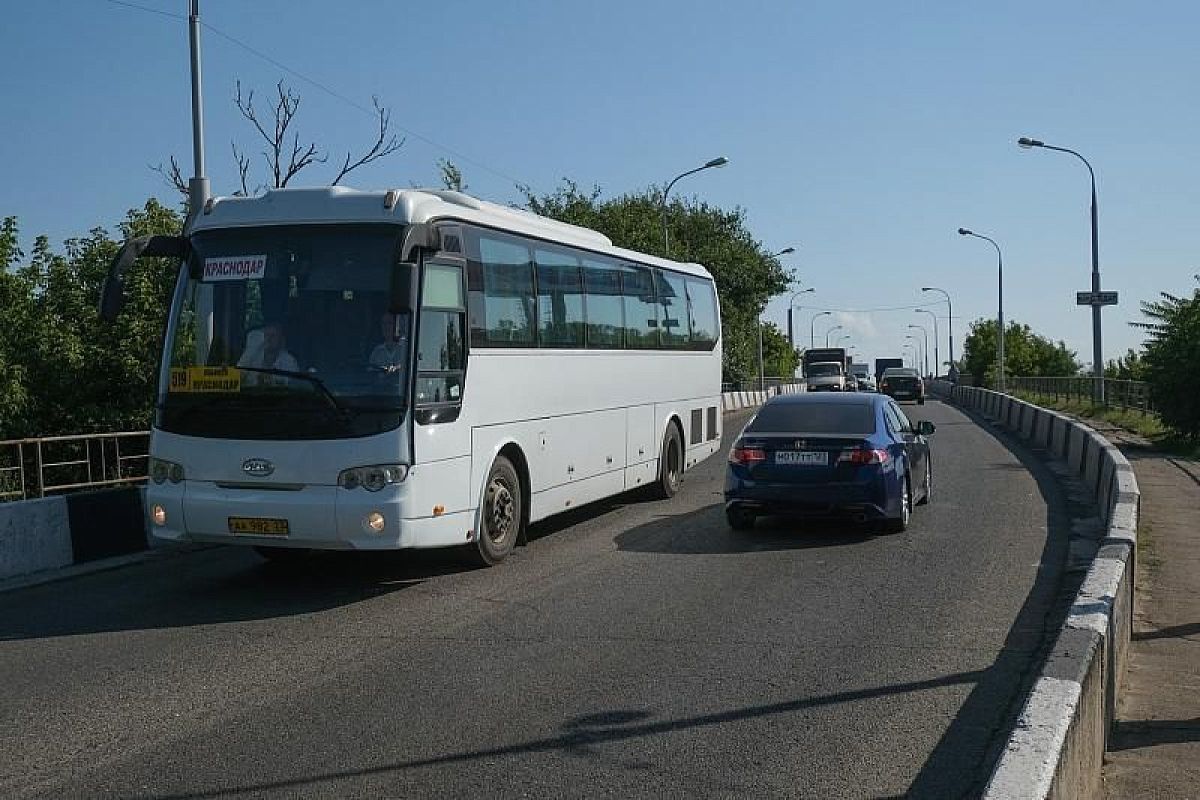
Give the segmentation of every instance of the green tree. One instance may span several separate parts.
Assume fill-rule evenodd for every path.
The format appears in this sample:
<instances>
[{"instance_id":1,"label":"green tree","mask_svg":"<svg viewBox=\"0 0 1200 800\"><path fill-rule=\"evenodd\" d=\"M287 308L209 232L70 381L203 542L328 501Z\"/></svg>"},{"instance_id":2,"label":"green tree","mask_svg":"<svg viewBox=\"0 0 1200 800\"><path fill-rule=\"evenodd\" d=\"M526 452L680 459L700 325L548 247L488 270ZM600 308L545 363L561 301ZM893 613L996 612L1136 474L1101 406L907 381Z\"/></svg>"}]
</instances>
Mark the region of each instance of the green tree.
<instances>
[{"instance_id":1,"label":"green tree","mask_svg":"<svg viewBox=\"0 0 1200 800\"><path fill-rule=\"evenodd\" d=\"M790 377L794 376L798 363L797 353L790 344L784 332L775 323L764 323L763 328L763 359L765 375L769 377Z\"/></svg>"},{"instance_id":2,"label":"green tree","mask_svg":"<svg viewBox=\"0 0 1200 800\"><path fill-rule=\"evenodd\" d=\"M1106 378L1124 380L1131 380L1142 381L1146 380L1147 367L1143 355L1131 348L1127 351L1126 355L1115 360L1110 360L1106 366L1104 372Z\"/></svg>"},{"instance_id":3,"label":"green tree","mask_svg":"<svg viewBox=\"0 0 1200 800\"><path fill-rule=\"evenodd\" d=\"M1190 298L1182 298L1163 292L1159 301L1141 303L1142 312L1151 321L1133 323L1150 334L1145 346L1145 375L1150 385L1151 399L1164 424L1192 440L1200 439L1200 289L1196 289Z\"/></svg>"},{"instance_id":4,"label":"green tree","mask_svg":"<svg viewBox=\"0 0 1200 800\"><path fill-rule=\"evenodd\" d=\"M1036 333L1027 325L1011 321L1005 325L1005 376L1075 376L1081 368L1074 351L1069 350L1063 341L1056 343ZM962 370L965 375L972 376L979 383L990 386L995 384L997 329L996 320L980 319L973 322L963 345Z\"/></svg>"},{"instance_id":5,"label":"green tree","mask_svg":"<svg viewBox=\"0 0 1200 800\"><path fill-rule=\"evenodd\" d=\"M781 265L747 230L744 209L725 210L701 201L676 199L667 206L673 260L701 263L713 274L721 305L725 381L749 380L757 375L757 328L759 317L768 300L786 289L790 280ZM553 193L540 196L523 187L529 211L603 232L619 247L655 254L663 254L661 190L653 188L604 199L598 186L587 192L568 179Z\"/></svg>"},{"instance_id":6,"label":"green tree","mask_svg":"<svg viewBox=\"0 0 1200 800\"><path fill-rule=\"evenodd\" d=\"M176 274L174 263L157 259L137 262L126 275L127 303L121 319L113 326L101 324L95 307L109 264L120 245L101 228L94 229L86 236L66 240L62 253L53 250L46 236L37 237L27 261L16 247L16 220L6 220L0 239L0 258L5 267L0 276L0 306L6 323L0 331L0 384L4 388L0 406L0 438L147 428L154 397L163 330ZM153 233L177 234L182 222L178 214L151 199L140 209L131 210L119 227L122 239Z\"/></svg>"}]
</instances>

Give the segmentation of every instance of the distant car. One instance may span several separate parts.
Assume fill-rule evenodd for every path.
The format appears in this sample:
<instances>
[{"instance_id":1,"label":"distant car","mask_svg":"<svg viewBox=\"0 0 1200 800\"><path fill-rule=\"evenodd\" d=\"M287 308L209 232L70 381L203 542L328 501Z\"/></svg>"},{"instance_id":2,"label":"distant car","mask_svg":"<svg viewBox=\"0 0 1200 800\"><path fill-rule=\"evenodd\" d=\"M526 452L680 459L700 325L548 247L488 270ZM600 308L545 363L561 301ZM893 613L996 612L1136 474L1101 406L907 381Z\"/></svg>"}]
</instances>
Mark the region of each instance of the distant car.
<instances>
[{"instance_id":1,"label":"distant car","mask_svg":"<svg viewBox=\"0 0 1200 800\"><path fill-rule=\"evenodd\" d=\"M925 402L925 390L924 381L917 370L913 368L888 368L884 372L879 385L879 391L897 400L914 400L922 406Z\"/></svg>"},{"instance_id":2,"label":"distant car","mask_svg":"<svg viewBox=\"0 0 1200 800\"><path fill-rule=\"evenodd\" d=\"M857 386L857 390L861 392L875 392L877 389L874 379L867 373L862 373L860 374L856 374Z\"/></svg>"},{"instance_id":3,"label":"distant car","mask_svg":"<svg viewBox=\"0 0 1200 800\"><path fill-rule=\"evenodd\" d=\"M927 503L931 498L932 474L928 436L935 432L933 423L921 420L914 426L893 400L881 394L784 394L768 400L736 439L730 452L724 493L728 525L736 530L751 530L758 516L780 514L807 517L847 518L898 532L907 529L914 502Z\"/></svg>"},{"instance_id":4,"label":"distant car","mask_svg":"<svg viewBox=\"0 0 1200 800\"><path fill-rule=\"evenodd\" d=\"M855 392L860 390L858 377L852 373L848 373L846 376L845 385L845 390L849 392Z\"/></svg>"}]
</instances>

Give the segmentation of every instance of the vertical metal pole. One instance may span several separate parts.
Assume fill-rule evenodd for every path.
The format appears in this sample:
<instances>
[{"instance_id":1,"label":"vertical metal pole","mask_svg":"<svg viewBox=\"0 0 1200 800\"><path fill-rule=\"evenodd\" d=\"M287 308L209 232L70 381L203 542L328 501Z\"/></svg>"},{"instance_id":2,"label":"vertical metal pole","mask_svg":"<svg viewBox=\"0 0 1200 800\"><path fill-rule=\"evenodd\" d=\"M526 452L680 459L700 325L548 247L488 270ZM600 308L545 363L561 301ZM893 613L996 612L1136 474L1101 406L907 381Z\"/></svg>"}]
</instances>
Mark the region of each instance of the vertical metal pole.
<instances>
[{"instance_id":1,"label":"vertical metal pole","mask_svg":"<svg viewBox=\"0 0 1200 800\"><path fill-rule=\"evenodd\" d=\"M788 337L789 343L793 350L795 349L795 344L793 322L793 308L791 304L789 304L787 315Z\"/></svg>"},{"instance_id":2,"label":"vertical metal pole","mask_svg":"<svg viewBox=\"0 0 1200 800\"><path fill-rule=\"evenodd\" d=\"M1095 379L1094 394L1096 404L1105 405L1104 368L1102 352L1101 307L1097 302L1092 304L1093 342L1093 372ZM1097 201L1094 174L1088 166L1091 177L1091 206L1090 211L1091 221L1092 293L1098 293L1101 289L1100 275L1098 264L1098 234Z\"/></svg>"},{"instance_id":3,"label":"vertical metal pole","mask_svg":"<svg viewBox=\"0 0 1200 800\"><path fill-rule=\"evenodd\" d=\"M1005 333L1003 309L1003 274L1002 255L997 244L998 262L998 327L997 350L997 363L998 369L997 386L998 392L1005 393Z\"/></svg>"},{"instance_id":4,"label":"vertical metal pole","mask_svg":"<svg viewBox=\"0 0 1200 800\"><path fill-rule=\"evenodd\" d=\"M38 497L45 497L43 469L42 443L39 439L35 441L36 446L35 455L35 462L38 485Z\"/></svg>"},{"instance_id":5,"label":"vertical metal pole","mask_svg":"<svg viewBox=\"0 0 1200 800\"><path fill-rule=\"evenodd\" d=\"M200 31L199 0L189 0L189 36L191 67L191 96L193 131L193 151L194 175L189 182L189 218L193 217L201 212L210 195L210 184L205 175L203 129L202 90L200 52Z\"/></svg>"}]
</instances>

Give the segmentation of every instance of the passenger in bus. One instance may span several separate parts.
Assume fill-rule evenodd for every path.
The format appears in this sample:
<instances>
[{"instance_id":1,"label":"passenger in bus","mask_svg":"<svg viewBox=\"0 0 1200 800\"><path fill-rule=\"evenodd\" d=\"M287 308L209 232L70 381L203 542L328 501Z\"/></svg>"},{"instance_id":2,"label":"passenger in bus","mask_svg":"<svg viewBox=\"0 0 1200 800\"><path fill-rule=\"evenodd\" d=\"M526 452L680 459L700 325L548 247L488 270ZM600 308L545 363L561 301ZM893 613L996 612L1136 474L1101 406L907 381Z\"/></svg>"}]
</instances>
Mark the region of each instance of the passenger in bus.
<instances>
[{"instance_id":1,"label":"passenger in bus","mask_svg":"<svg viewBox=\"0 0 1200 800\"><path fill-rule=\"evenodd\" d=\"M268 322L257 332L251 332L247 337L247 346L238 362L239 367L286 370L294 372L299 370L298 362L286 348L286 338L281 324L276 322ZM261 373L247 372L243 377L243 385L284 385L289 382L285 377Z\"/></svg>"},{"instance_id":2,"label":"passenger in bus","mask_svg":"<svg viewBox=\"0 0 1200 800\"><path fill-rule=\"evenodd\" d=\"M408 313L395 314L386 311L380 318L382 341L374 347L369 357L370 367L389 373L399 372L403 370L407 361L408 341Z\"/></svg>"}]
</instances>

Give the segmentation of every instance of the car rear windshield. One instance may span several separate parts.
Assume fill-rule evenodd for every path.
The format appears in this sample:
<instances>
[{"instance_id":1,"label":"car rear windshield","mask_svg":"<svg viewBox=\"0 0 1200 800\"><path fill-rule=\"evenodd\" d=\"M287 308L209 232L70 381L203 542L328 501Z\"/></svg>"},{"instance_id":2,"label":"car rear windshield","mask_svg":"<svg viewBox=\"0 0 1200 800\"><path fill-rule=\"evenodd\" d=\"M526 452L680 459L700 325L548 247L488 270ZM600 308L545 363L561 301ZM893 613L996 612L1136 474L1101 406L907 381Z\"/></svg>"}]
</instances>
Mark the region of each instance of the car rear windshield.
<instances>
[{"instance_id":1,"label":"car rear windshield","mask_svg":"<svg viewBox=\"0 0 1200 800\"><path fill-rule=\"evenodd\" d=\"M746 431L753 433L800 433L865 435L875 432L875 419L872 406L865 404L827 403L807 402L803 403L785 402L764 405Z\"/></svg>"}]
</instances>

